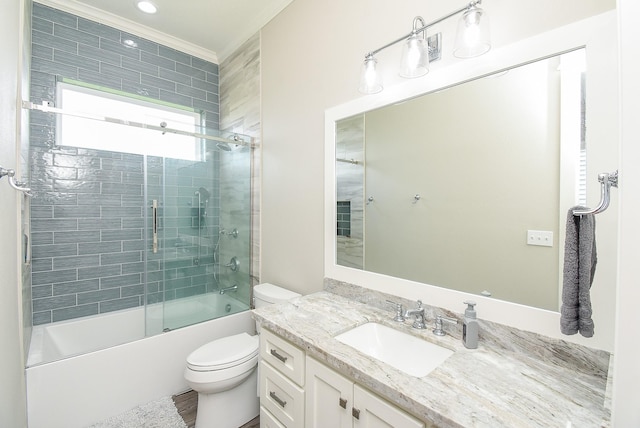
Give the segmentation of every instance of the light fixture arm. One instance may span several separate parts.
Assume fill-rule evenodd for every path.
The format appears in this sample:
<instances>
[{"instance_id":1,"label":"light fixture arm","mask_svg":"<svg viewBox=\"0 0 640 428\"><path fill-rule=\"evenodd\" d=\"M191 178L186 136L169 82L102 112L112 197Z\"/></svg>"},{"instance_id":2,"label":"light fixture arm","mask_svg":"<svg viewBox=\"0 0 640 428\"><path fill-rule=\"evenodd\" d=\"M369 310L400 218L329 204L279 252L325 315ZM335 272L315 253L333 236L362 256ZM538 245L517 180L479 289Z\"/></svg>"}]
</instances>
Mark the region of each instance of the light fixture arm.
<instances>
[{"instance_id":1,"label":"light fixture arm","mask_svg":"<svg viewBox=\"0 0 640 428\"><path fill-rule=\"evenodd\" d=\"M419 34L421 31L423 34L423 39L426 39L425 34L426 36L426 31L419 29L425 27L425 23L424 19L420 16L416 16L413 21L413 32L412 30L411 36ZM418 25L420 25L423 27L418 27Z\"/></svg>"},{"instance_id":2,"label":"light fixture arm","mask_svg":"<svg viewBox=\"0 0 640 428\"><path fill-rule=\"evenodd\" d=\"M481 4L482 0L473 0L463 7L452 12L421 27L417 29L415 27L415 18L414 21L414 29L409 33L379 48L375 50L368 52L365 56L365 58L372 57L376 54L385 49L405 40L415 34L425 31L430 27L435 25L447 19L465 11L477 5Z\"/></svg>"}]
</instances>

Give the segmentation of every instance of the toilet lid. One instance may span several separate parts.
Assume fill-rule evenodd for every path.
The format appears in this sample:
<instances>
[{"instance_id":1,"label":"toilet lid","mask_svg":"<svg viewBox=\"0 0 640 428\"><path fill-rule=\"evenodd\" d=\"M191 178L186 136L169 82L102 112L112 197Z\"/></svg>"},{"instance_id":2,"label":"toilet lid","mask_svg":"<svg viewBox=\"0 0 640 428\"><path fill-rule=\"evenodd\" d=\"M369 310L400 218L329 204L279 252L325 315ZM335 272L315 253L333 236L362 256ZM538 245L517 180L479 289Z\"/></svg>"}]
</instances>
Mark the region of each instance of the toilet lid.
<instances>
[{"instance_id":1,"label":"toilet lid","mask_svg":"<svg viewBox=\"0 0 640 428\"><path fill-rule=\"evenodd\" d=\"M237 335L221 338L208 343L193 351L187 358L187 365L191 370L200 371L207 371L220 370L238 365L249 360L257 355L259 347L259 340L258 336L251 336L245 332Z\"/></svg>"}]
</instances>

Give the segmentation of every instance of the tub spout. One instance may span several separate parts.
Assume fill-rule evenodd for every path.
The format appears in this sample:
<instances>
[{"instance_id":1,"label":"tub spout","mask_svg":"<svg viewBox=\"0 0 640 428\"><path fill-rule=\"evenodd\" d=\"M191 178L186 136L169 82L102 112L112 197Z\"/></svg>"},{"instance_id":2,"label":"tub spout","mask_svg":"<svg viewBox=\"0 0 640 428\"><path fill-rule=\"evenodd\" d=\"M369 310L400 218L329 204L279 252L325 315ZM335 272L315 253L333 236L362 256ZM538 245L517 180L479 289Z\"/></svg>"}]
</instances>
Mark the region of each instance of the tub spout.
<instances>
[{"instance_id":1,"label":"tub spout","mask_svg":"<svg viewBox=\"0 0 640 428\"><path fill-rule=\"evenodd\" d=\"M238 290L238 286L237 284L233 285L234 286L219 289L219 294L223 295L224 294L227 292L232 291L236 291Z\"/></svg>"}]
</instances>

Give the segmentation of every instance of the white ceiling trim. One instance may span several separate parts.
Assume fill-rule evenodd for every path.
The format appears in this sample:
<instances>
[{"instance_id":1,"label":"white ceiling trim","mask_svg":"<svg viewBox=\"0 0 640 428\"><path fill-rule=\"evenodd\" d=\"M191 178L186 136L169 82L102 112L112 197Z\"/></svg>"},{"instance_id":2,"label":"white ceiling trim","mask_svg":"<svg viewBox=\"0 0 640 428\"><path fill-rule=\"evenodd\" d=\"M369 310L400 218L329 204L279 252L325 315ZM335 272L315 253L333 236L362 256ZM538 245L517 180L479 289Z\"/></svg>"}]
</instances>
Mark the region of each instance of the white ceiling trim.
<instances>
[{"instance_id":1,"label":"white ceiling trim","mask_svg":"<svg viewBox=\"0 0 640 428\"><path fill-rule=\"evenodd\" d=\"M88 5L68 0L37 0L38 3L58 9L88 19L107 25L132 34L164 45L208 61L218 64L219 62L217 53L151 28L116 15L93 7Z\"/></svg>"}]
</instances>

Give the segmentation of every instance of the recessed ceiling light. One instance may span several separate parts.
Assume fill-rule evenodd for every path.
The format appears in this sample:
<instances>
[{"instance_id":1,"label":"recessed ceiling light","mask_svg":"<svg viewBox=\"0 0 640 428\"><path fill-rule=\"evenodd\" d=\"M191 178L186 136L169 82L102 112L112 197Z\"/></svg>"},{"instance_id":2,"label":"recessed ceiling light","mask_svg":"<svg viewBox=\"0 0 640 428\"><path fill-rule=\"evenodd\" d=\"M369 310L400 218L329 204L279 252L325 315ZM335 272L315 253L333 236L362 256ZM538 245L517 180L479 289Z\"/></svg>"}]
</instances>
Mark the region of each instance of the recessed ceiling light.
<instances>
[{"instance_id":1,"label":"recessed ceiling light","mask_svg":"<svg viewBox=\"0 0 640 428\"><path fill-rule=\"evenodd\" d=\"M146 0L139 0L135 2L138 8L138 9L145 13L152 14L156 13L157 11L157 7L153 2Z\"/></svg>"}]
</instances>

